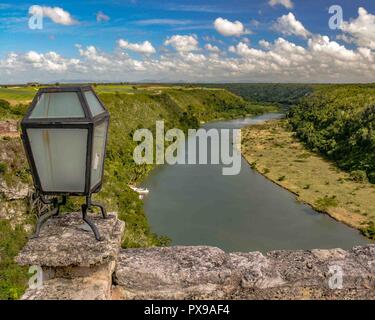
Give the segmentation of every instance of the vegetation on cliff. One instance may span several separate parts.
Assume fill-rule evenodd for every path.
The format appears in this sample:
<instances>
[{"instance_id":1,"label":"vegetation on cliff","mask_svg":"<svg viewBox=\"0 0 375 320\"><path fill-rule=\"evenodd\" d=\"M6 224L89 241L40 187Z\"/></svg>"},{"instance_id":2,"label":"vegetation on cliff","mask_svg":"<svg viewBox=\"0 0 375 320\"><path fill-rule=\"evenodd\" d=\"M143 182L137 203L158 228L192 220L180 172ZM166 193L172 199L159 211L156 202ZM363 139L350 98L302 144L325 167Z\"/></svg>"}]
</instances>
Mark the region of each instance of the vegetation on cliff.
<instances>
[{"instance_id":1,"label":"vegetation on cliff","mask_svg":"<svg viewBox=\"0 0 375 320\"><path fill-rule=\"evenodd\" d=\"M28 106L27 104L18 103L12 106L7 100L0 99L0 119L5 120L14 119L18 119L23 116L23 115L26 111Z\"/></svg>"},{"instance_id":2,"label":"vegetation on cliff","mask_svg":"<svg viewBox=\"0 0 375 320\"><path fill-rule=\"evenodd\" d=\"M311 149L317 151L326 157L336 162L339 167L351 173L356 179L369 181L375 184L375 85L331 85L318 87L312 94L302 100L297 107L291 109L289 116L289 122L298 137L302 141Z\"/></svg>"},{"instance_id":3,"label":"vegetation on cliff","mask_svg":"<svg viewBox=\"0 0 375 320\"><path fill-rule=\"evenodd\" d=\"M229 84L208 85L209 87L214 86L226 89L227 90L248 100L260 103L271 103L279 105L288 106L297 104L301 99L311 93L314 89L315 85L305 84L291 84L269 83L256 83L252 84L244 83L227 83Z\"/></svg>"}]
</instances>

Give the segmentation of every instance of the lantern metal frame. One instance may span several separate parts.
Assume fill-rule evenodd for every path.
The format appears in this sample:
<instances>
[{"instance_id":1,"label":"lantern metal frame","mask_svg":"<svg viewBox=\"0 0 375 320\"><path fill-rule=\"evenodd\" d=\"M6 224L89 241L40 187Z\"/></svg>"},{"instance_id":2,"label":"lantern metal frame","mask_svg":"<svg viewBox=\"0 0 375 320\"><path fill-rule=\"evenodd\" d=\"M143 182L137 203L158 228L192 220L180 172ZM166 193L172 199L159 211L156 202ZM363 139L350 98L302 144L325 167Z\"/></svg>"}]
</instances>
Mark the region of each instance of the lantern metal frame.
<instances>
[{"instance_id":1,"label":"lantern metal frame","mask_svg":"<svg viewBox=\"0 0 375 320\"><path fill-rule=\"evenodd\" d=\"M51 217L59 214L59 207L65 204L67 196L86 196L86 202L81 207L84 221L89 225L94 233L97 240L102 240L98 230L94 223L87 217L87 211L92 207L99 207L104 218L108 217L105 208L102 204L91 201L91 195L101 190L104 172L104 158L107 146L109 121L109 113L91 86L67 86L63 87L48 87L39 89L21 123L21 136L32 175L36 196L45 204L49 204L53 205L53 210L39 217L37 224L36 231L33 237L38 237L40 230L42 224ZM87 129L86 155L85 170L85 186L83 192L49 191L43 190L42 184L40 179L32 151L31 144L27 132L29 128L48 129ZM41 96L46 93L59 93L62 92L76 92L85 117L34 118L30 118ZM92 154L94 134L94 127L103 123L107 122L104 145L104 152L101 170L102 174L99 182L95 185L91 187L91 182ZM86 91L91 91L97 99L104 111L94 117L91 112L89 104L84 94ZM63 200L59 201L55 198L51 200L47 200L45 196L61 196Z\"/></svg>"}]
</instances>

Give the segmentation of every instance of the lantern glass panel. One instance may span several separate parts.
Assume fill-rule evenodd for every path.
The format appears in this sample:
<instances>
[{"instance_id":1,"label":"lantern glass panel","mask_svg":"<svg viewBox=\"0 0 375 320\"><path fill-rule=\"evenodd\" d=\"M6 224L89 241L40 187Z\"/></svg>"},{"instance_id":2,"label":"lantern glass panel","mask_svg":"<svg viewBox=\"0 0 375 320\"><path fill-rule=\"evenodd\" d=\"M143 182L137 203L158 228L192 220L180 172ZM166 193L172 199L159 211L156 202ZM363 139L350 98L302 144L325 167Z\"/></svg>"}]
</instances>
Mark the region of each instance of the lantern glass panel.
<instances>
[{"instance_id":1,"label":"lantern glass panel","mask_svg":"<svg viewBox=\"0 0 375 320\"><path fill-rule=\"evenodd\" d=\"M95 126L94 129L93 145L92 156L91 179L91 188L98 184L102 178L102 171L104 158L106 135L108 123L107 121Z\"/></svg>"},{"instance_id":2,"label":"lantern glass panel","mask_svg":"<svg viewBox=\"0 0 375 320\"><path fill-rule=\"evenodd\" d=\"M99 114L103 113L105 111L96 97L92 91L85 91L84 94L90 109L92 116L94 117Z\"/></svg>"},{"instance_id":3,"label":"lantern glass panel","mask_svg":"<svg viewBox=\"0 0 375 320\"><path fill-rule=\"evenodd\" d=\"M53 92L49 93L44 93L39 97L38 101L31 114L29 119L46 118L84 118L84 112L76 92Z\"/></svg>"},{"instance_id":4,"label":"lantern glass panel","mask_svg":"<svg viewBox=\"0 0 375 320\"><path fill-rule=\"evenodd\" d=\"M85 186L86 157L88 129L62 129L28 128L27 133L31 147L32 153L41 184L42 190L46 192L84 192Z\"/></svg>"}]
</instances>

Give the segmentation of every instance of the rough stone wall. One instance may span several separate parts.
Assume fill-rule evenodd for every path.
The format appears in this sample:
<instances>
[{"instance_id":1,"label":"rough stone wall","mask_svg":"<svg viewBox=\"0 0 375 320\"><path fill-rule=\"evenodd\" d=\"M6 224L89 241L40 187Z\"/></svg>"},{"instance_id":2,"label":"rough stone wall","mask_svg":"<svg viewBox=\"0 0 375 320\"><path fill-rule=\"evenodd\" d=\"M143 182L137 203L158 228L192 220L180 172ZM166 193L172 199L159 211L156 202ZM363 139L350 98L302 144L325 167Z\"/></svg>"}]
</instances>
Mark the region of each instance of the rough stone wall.
<instances>
[{"instance_id":1,"label":"rough stone wall","mask_svg":"<svg viewBox=\"0 0 375 320\"><path fill-rule=\"evenodd\" d=\"M274 251L263 254L259 252L241 253L226 253L218 248L210 247L177 247L121 250L119 257L114 279L115 283L114 291L116 298L123 299L375 299L375 244L364 247L356 247L349 251L345 251L341 249L325 250L297 251ZM342 288L339 278L342 272Z\"/></svg>"},{"instance_id":2,"label":"rough stone wall","mask_svg":"<svg viewBox=\"0 0 375 320\"><path fill-rule=\"evenodd\" d=\"M27 290L22 299L375 299L375 245L356 247L348 251L340 249L324 250L273 251L263 254L259 252L241 253L226 253L219 248L204 246L183 246L141 249L120 249L121 240L124 230L124 222L117 220L117 214L111 214L109 219L104 220L97 215L92 217L105 239L97 243L92 233L85 228L78 212L52 218L43 228L40 237L29 241L17 258L17 262L23 265L39 265L43 271L43 285L37 288Z\"/></svg>"}]
</instances>

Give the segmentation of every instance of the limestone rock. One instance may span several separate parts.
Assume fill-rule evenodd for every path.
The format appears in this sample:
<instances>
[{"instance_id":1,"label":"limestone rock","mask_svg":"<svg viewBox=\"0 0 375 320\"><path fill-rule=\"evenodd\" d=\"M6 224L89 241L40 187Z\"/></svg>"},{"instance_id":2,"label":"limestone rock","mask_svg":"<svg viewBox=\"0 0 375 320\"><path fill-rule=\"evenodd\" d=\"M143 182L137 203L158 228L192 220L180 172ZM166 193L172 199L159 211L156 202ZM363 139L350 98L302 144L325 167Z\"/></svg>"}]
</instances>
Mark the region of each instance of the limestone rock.
<instances>
[{"instance_id":1,"label":"limestone rock","mask_svg":"<svg viewBox=\"0 0 375 320\"><path fill-rule=\"evenodd\" d=\"M45 280L40 288L36 289L30 289L26 291L22 298L24 300L107 300L111 298L112 274L115 267L115 262L113 261L103 265L98 268L95 267L91 270L86 270L83 276L76 273L74 278L70 272L68 277L58 277Z\"/></svg>"},{"instance_id":2,"label":"limestone rock","mask_svg":"<svg viewBox=\"0 0 375 320\"><path fill-rule=\"evenodd\" d=\"M6 200L14 200L25 199L28 195L31 189L31 187L27 184L19 182L16 186L10 187L4 182L6 181L1 181L0 184L0 193L4 194Z\"/></svg>"},{"instance_id":3,"label":"limestone rock","mask_svg":"<svg viewBox=\"0 0 375 320\"><path fill-rule=\"evenodd\" d=\"M230 255L233 266L235 266L235 270L240 280L240 284L242 288L258 288L262 289L270 287L280 286L284 284L284 282L279 273L275 271L274 267L269 259L259 252L253 252L249 253L231 253Z\"/></svg>"},{"instance_id":4,"label":"limestone rock","mask_svg":"<svg viewBox=\"0 0 375 320\"><path fill-rule=\"evenodd\" d=\"M375 272L375 245L371 245L373 246L360 246L354 247L351 251L357 261L365 268L374 276Z\"/></svg>"},{"instance_id":5,"label":"limestone rock","mask_svg":"<svg viewBox=\"0 0 375 320\"><path fill-rule=\"evenodd\" d=\"M6 120L4 121L0 121L0 136L4 136L15 137L19 136L18 129L18 124L17 120Z\"/></svg>"},{"instance_id":6,"label":"limestone rock","mask_svg":"<svg viewBox=\"0 0 375 320\"><path fill-rule=\"evenodd\" d=\"M282 250L269 252L262 258L253 254L242 254L230 255L234 257L240 255L248 260L235 263L233 259L233 266L238 266L244 270L241 288L237 288L231 295L231 299L344 299L375 299L374 273L371 273L358 262L357 255L354 251L345 251L341 249L317 250L306 251L300 250L290 251ZM357 247L360 252L366 252L364 262L372 258L370 252L375 246ZM243 283L251 284L244 286Z\"/></svg>"},{"instance_id":7,"label":"limestone rock","mask_svg":"<svg viewBox=\"0 0 375 320\"><path fill-rule=\"evenodd\" d=\"M115 269L118 253L125 226L123 221L117 220L117 213L109 213L108 219L104 219L98 214L91 214L92 218L105 240L98 242L90 229L82 228L83 221L80 213L70 213L50 219L43 227L39 237L30 240L16 258L17 262L22 265L33 265L40 266L42 283L36 288L29 288L21 299L33 300L65 299L73 300L80 299L96 300L111 299L112 275Z\"/></svg>"},{"instance_id":8,"label":"limestone rock","mask_svg":"<svg viewBox=\"0 0 375 320\"><path fill-rule=\"evenodd\" d=\"M0 200L0 219L4 219L9 220L11 224L14 229L17 225L23 225L27 220L28 216L25 213L27 209L27 204L25 200L21 200L3 201Z\"/></svg>"},{"instance_id":9,"label":"limestone rock","mask_svg":"<svg viewBox=\"0 0 375 320\"><path fill-rule=\"evenodd\" d=\"M149 299L171 299L215 297L218 298L222 297L227 288L231 287L231 274L232 270L229 255L217 248L204 246L190 247L176 246L178 247L169 247L142 249L132 249L122 250L119 255L118 264L115 276L115 283L123 289L122 293L123 298L132 299L140 299L144 298Z\"/></svg>"},{"instance_id":10,"label":"limestone rock","mask_svg":"<svg viewBox=\"0 0 375 320\"><path fill-rule=\"evenodd\" d=\"M44 267L55 267L78 266L86 267L114 261L117 256L124 228L124 222L117 219L117 215L113 213L109 214L108 219L104 219L98 214L91 214L91 218L95 223L105 240L97 242L91 230L87 231L81 228L83 221L80 213L69 213L52 218L45 223L38 238L29 240L25 247L21 251L15 260L21 265L36 265Z\"/></svg>"},{"instance_id":11,"label":"limestone rock","mask_svg":"<svg viewBox=\"0 0 375 320\"><path fill-rule=\"evenodd\" d=\"M115 281L114 298L119 299L201 299L205 298L214 299L375 299L375 277L373 262L375 258L375 244L362 247L356 247L349 251L345 251L341 249L321 250L272 251L265 254L258 252L228 254L217 248L207 247L180 247L122 250L119 256L118 266L115 273ZM337 283L337 276L342 278Z\"/></svg>"}]
</instances>

